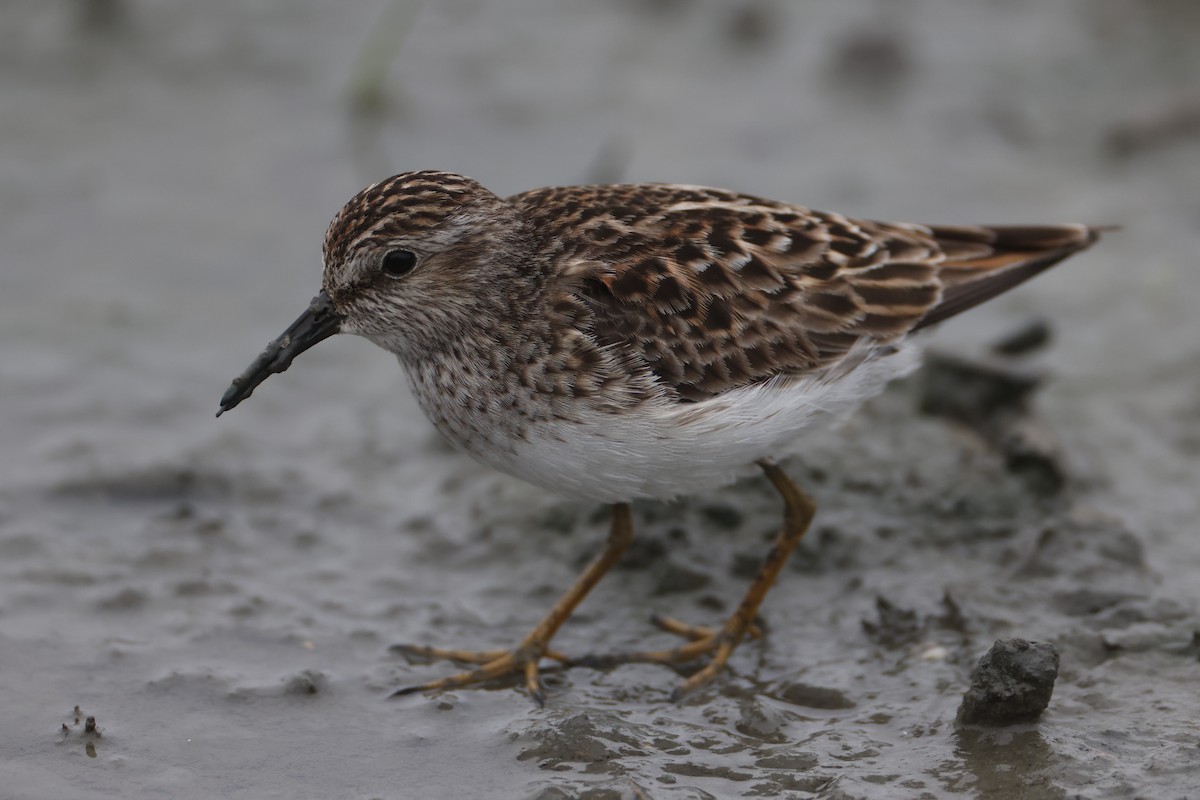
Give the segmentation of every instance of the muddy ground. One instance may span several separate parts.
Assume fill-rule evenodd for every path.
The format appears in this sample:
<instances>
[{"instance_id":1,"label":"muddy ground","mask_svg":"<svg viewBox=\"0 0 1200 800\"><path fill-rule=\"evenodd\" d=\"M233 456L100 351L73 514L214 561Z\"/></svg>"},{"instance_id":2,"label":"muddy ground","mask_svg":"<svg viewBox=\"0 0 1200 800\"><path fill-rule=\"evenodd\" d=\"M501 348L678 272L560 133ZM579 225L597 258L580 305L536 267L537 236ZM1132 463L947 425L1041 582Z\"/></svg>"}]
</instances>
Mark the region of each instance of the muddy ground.
<instances>
[{"instance_id":1,"label":"muddy ground","mask_svg":"<svg viewBox=\"0 0 1200 800\"><path fill-rule=\"evenodd\" d=\"M0 31L0 788L0 798L617 797L1023 798L1196 797L1200 764L1200 499L1200 191L1200 7L1189 0L813 3L635 0L329 4L315 1L59 2L10 3ZM1001 395L1013 375L1040 378L1024 401L981 414L954 408L977 391L973 370L940 369L894 386L840 429L816 430L788 467L820 503L816 526L764 607L767 636L738 650L728 676L679 707L667 701L678 675L648 665L552 674L544 710L511 686L387 700L392 688L444 674L448 664L410 664L389 648L398 642L504 647L522 635L604 539L606 515L491 472L443 446L416 407L392 358L362 340L329 341L219 422L212 417L227 381L298 314L318 286L320 241L329 216L363 184L403 169L461 170L499 192L593 180L671 180L721 185L862 216L936 222L1081 221L1124 225L1092 251L936 332L933 348L976 365L1000 339L1041 317L1050 323L1050 343L998 365ZM639 543L558 637L566 652L619 650L669 641L647 624L652 612L711 622L732 608L778 520L778 501L764 480L751 480L698 499L635 507ZM1062 662L1050 706L1037 723L992 730L959 729L954 720L973 665L998 638L1053 643Z\"/></svg>"}]
</instances>

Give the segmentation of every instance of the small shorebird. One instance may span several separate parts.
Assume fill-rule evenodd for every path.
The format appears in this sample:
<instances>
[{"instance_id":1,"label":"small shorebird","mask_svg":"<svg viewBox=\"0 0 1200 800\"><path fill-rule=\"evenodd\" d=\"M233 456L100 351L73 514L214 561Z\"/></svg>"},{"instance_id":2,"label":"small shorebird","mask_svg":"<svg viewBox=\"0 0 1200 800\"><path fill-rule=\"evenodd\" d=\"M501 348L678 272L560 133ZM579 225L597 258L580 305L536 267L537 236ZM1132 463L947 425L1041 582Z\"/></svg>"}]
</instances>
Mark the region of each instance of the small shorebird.
<instances>
[{"instance_id":1,"label":"small shorebird","mask_svg":"<svg viewBox=\"0 0 1200 800\"><path fill-rule=\"evenodd\" d=\"M639 184L541 188L501 199L472 179L440 171L403 173L362 190L335 216L325 236L323 288L305 312L226 390L219 414L236 406L271 374L285 370L297 355L335 333L357 334L396 354L426 415L451 443L488 465L555 492L614 505L608 544L540 623L511 650L473 651L410 647L408 651L476 665L467 671L397 692L438 690L520 674L531 697L542 704L541 659L572 662L549 645L558 628L623 553L633 536L630 500L695 494L729 483L756 464L784 499L784 525L736 611L718 628L701 628L666 619L660 625L691 640L673 649L622 654L605 662L643 661L678 666L708 658L675 692L676 699L713 679L753 627L759 606L813 517L814 503L770 458L790 452L801 430L831 413L845 412L918 364L919 332L1019 284L1096 241L1100 229L1083 225L939 226L864 221L720 189L686 185Z\"/></svg>"}]
</instances>

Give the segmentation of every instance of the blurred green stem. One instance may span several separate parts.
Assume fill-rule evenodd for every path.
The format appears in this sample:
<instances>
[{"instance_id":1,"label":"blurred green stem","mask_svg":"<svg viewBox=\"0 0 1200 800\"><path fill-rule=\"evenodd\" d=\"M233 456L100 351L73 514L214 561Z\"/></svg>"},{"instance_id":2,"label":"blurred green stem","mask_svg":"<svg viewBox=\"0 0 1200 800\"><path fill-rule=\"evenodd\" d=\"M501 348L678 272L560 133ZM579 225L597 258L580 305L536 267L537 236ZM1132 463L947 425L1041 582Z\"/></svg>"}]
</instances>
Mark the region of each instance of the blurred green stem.
<instances>
[{"instance_id":1,"label":"blurred green stem","mask_svg":"<svg viewBox=\"0 0 1200 800\"><path fill-rule=\"evenodd\" d=\"M390 68L398 54L406 35L413 25L423 5L423 0L392 0L361 49L350 82L350 98L355 111L359 113L378 113L386 106L386 82Z\"/></svg>"}]
</instances>

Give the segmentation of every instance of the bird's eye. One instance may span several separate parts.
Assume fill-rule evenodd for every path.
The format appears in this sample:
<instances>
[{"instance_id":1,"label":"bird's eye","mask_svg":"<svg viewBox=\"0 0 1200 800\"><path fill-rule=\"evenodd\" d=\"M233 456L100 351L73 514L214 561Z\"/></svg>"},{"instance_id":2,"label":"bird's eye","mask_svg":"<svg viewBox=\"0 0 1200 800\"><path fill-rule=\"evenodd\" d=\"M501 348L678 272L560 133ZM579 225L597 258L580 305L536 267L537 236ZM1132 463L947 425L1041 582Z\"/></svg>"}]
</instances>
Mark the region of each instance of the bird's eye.
<instances>
[{"instance_id":1,"label":"bird's eye","mask_svg":"<svg viewBox=\"0 0 1200 800\"><path fill-rule=\"evenodd\" d=\"M383 272L392 277L400 277L408 273L415 267L417 259L413 252L405 250L391 250L384 255L381 266Z\"/></svg>"}]
</instances>

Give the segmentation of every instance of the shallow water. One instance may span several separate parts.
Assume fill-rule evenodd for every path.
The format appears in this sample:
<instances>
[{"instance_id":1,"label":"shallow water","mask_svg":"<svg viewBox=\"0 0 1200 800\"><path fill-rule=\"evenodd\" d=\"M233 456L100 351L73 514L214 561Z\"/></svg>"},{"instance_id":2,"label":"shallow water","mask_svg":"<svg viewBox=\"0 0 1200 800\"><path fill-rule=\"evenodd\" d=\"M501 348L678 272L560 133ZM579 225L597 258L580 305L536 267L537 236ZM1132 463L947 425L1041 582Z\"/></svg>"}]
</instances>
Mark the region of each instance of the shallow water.
<instances>
[{"instance_id":1,"label":"shallow water","mask_svg":"<svg viewBox=\"0 0 1200 800\"><path fill-rule=\"evenodd\" d=\"M15 4L0 31L0 388L0 709L0 798L49 797L1046 797L1187 797L1197 782L1200 428L1200 272L1196 269L1200 136L1186 124L1200 80L1196 6L1187 2L813 4L688 2L367 4L118 2ZM768 636L737 651L730 675L681 707L666 702L678 675L646 666L551 675L545 710L510 686L386 700L391 688L446 674L447 664L407 664L389 645L506 646L522 635L604 539L605 515L493 473L448 450L420 416L391 357L360 340L328 341L219 422L211 417L227 381L301 311L318 286L320 238L331 214L363 184L404 168L461 170L499 192L589 180L670 180L722 185L863 216L943 222L1091 221L1126 227L1027 287L942 327L936 345L971 357L1033 315L1051 318L1056 337L1029 365L1048 374L1033 416L1058 442L1067 487L1047 497L971 430L917 412L918 380L894 387L840 430L819 431L789 468L821 504L816 527L764 607ZM566 652L621 650L669 641L646 624L652 611L711 622L734 604L778 519L777 498L756 479L696 500L634 508L640 543L555 640ZM1053 641L1063 662L1051 707L1037 725L986 733L955 730L954 716L972 666L997 637ZM101 737L85 735L74 706L97 719Z\"/></svg>"}]
</instances>

